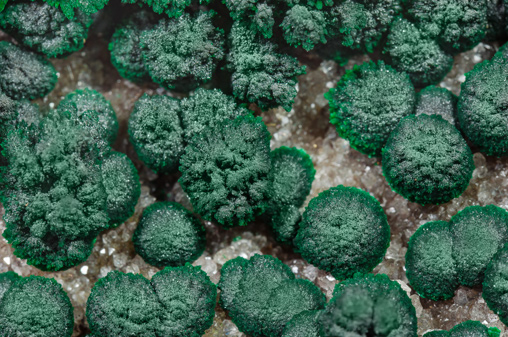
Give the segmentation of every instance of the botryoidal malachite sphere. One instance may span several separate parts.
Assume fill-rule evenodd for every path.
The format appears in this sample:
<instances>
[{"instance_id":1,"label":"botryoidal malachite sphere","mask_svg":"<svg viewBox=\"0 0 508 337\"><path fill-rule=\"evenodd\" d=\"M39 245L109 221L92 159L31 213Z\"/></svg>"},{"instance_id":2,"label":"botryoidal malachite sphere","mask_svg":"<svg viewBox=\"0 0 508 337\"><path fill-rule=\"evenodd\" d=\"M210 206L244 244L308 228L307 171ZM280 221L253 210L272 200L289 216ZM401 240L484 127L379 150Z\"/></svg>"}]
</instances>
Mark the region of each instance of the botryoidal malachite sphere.
<instances>
[{"instance_id":1,"label":"botryoidal malachite sphere","mask_svg":"<svg viewBox=\"0 0 508 337\"><path fill-rule=\"evenodd\" d=\"M501 51L490 61L485 61L475 66L473 70L467 73L465 82L461 85L461 93L459 97L458 108L458 117L460 126L467 138L473 142L479 149L487 154L499 157L508 156L508 109L506 109L506 102L508 99L508 84L506 80L508 76L508 59Z\"/></svg>"},{"instance_id":2,"label":"botryoidal malachite sphere","mask_svg":"<svg viewBox=\"0 0 508 337\"><path fill-rule=\"evenodd\" d=\"M417 322L416 311L410 299L398 282L390 280L386 274L368 274L362 275L358 273L355 277L342 282L335 286L333 297L320 317L321 337L367 336L384 336L417 337Z\"/></svg>"},{"instance_id":3,"label":"botryoidal malachite sphere","mask_svg":"<svg viewBox=\"0 0 508 337\"><path fill-rule=\"evenodd\" d=\"M325 96L330 106L330 121L336 128L339 135L350 142L351 147L371 157L381 155L381 151L385 144L390 134L395 128L400 120L414 112L415 96L414 87L407 74L398 72L381 61L379 63L367 62L348 71L342 76L336 87L331 89Z\"/></svg>"},{"instance_id":4,"label":"botryoidal malachite sphere","mask_svg":"<svg viewBox=\"0 0 508 337\"><path fill-rule=\"evenodd\" d=\"M181 17L161 20L150 29L144 30L140 37L141 46L144 64L152 80L167 89L182 91L189 91L210 80L218 62L224 57L223 46L224 42L223 31L213 26L212 21L212 12L201 12L193 15L185 13Z\"/></svg>"},{"instance_id":5,"label":"botryoidal malachite sphere","mask_svg":"<svg viewBox=\"0 0 508 337\"><path fill-rule=\"evenodd\" d=\"M300 313L296 315L287 323L281 336L282 337L319 337L319 333L320 325L319 318L323 310L307 310Z\"/></svg>"},{"instance_id":6,"label":"botryoidal malachite sphere","mask_svg":"<svg viewBox=\"0 0 508 337\"><path fill-rule=\"evenodd\" d=\"M6 41L0 41L0 90L10 97L17 100L22 99L34 99L42 97L46 95L55 87L57 80L56 70L50 62L40 55L24 49Z\"/></svg>"},{"instance_id":7,"label":"botryoidal malachite sphere","mask_svg":"<svg viewBox=\"0 0 508 337\"><path fill-rule=\"evenodd\" d=\"M403 118L390 136L382 153L382 162L383 174L391 188L408 200L422 205L431 204L440 204L445 203L461 195L467 188L475 167L472 152L458 130L440 116L423 114L418 116L413 115Z\"/></svg>"},{"instance_id":8,"label":"botryoidal malachite sphere","mask_svg":"<svg viewBox=\"0 0 508 337\"><path fill-rule=\"evenodd\" d=\"M432 84L436 84L444 78L451 69L453 64L453 57L449 54L443 51L435 39L430 38L413 23L403 18L398 18L391 25L384 51L390 64L397 70L408 74L415 87L423 87Z\"/></svg>"},{"instance_id":9,"label":"botryoidal malachite sphere","mask_svg":"<svg viewBox=\"0 0 508 337\"><path fill-rule=\"evenodd\" d=\"M0 293L0 308L0 337L70 337L73 332L74 321L73 308L67 294L55 280L37 276L22 278L11 272L0 274Z\"/></svg>"},{"instance_id":10,"label":"botryoidal malachite sphere","mask_svg":"<svg viewBox=\"0 0 508 337\"><path fill-rule=\"evenodd\" d=\"M83 48L88 35L88 30L93 21L91 17L78 11L76 16L72 19L67 18L61 9L50 5L48 3L40 1L28 2L15 2L13 1L8 3L4 11L0 12L0 28L14 37L22 44L26 47L50 57L63 57L68 55Z\"/></svg>"},{"instance_id":11,"label":"botryoidal malachite sphere","mask_svg":"<svg viewBox=\"0 0 508 337\"><path fill-rule=\"evenodd\" d=\"M203 270L188 264L181 267L169 267L155 274L150 281L138 274L124 273L117 271L113 271L96 282L87 301L86 314L93 336L98 337L129 337L133 336L168 337L193 337L202 336L206 330L212 325L215 309L217 289Z\"/></svg>"},{"instance_id":12,"label":"botryoidal malachite sphere","mask_svg":"<svg viewBox=\"0 0 508 337\"><path fill-rule=\"evenodd\" d=\"M461 323L453 327L450 331L442 330L435 330L425 333L422 337L500 337L501 332L498 328L494 327L488 328L479 321L473 321L469 320Z\"/></svg>"},{"instance_id":13,"label":"botryoidal malachite sphere","mask_svg":"<svg viewBox=\"0 0 508 337\"><path fill-rule=\"evenodd\" d=\"M485 272L485 277L483 283L483 289L482 296L490 309L499 316L501 322L508 325L508 290L506 286L508 279L508 246L506 243L503 248L499 250L492 260L490 262Z\"/></svg>"},{"instance_id":14,"label":"botryoidal malachite sphere","mask_svg":"<svg viewBox=\"0 0 508 337\"><path fill-rule=\"evenodd\" d=\"M198 258L204 251L206 242L206 233L204 228L198 219L194 217L192 213L179 204L174 202L158 202L151 205L144 210L141 218L133 236L133 240L136 251L146 262L152 265L160 267L169 266L179 266L183 265L187 262L192 262Z\"/></svg>"},{"instance_id":15,"label":"botryoidal malachite sphere","mask_svg":"<svg viewBox=\"0 0 508 337\"><path fill-rule=\"evenodd\" d=\"M449 223L444 221L435 221L429 222L420 227L410 239L406 256L406 274L410 284L421 297L437 300L452 298L459 285L470 286L480 285L483 280L487 266L494 256L508 240L508 212L503 209L493 205L483 206L469 206L453 216Z\"/></svg>"},{"instance_id":16,"label":"botryoidal malachite sphere","mask_svg":"<svg viewBox=\"0 0 508 337\"><path fill-rule=\"evenodd\" d=\"M159 173L173 173L177 171L181 157L185 148L194 136L202 132L207 132L208 128L220 127L225 120L232 120L239 116L246 116L251 114L250 110L242 106L236 104L233 98L224 94L218 89L208 90L199 88L191 96L180 100L168 96L158 95L149 96L145 93L135 104L128 123L128 131L130 139L139 158L151 169Z\"/></svg>"},{"instance_id":17,"label":"botryoidal malachite sphere","mask_svg":"<svg viewBox=\"0 0 508 337\"><path fill-rule=\"evenodd\" d=\"M299 209L303 204L311 189L315 174L315 170L311 158L304 150L295 148L289 148L284 146L274 150L270 153L272 166L273 182L271 191L270 206L268 211L271 221L271 225L275 233L276 239L281 242L290 244L296 235L301 217Z\"/></svg>"},{"instance_id":18,"label":"botryoidal malachite sphere","mask_svg":"<svg viewBox=\"0 0 508 337\"><path fill-rule=\"evenodd\" d=\"M281 335L286 325L296 315L307 310L318 310L323 309L326 303L325 297L318 287L308 280L302 279L296 279L290 268L279 260L269 255L256 255L248 260L240 257L227 261L221 269L221 278L218 286L221 291L220 296L220 304L229 314L233 321L238 327L240 331L252 336L276 337Z\"/></svg>"},{"instance_id":19,"label":"botryoidal malachite sphere","mask_svg":"<svg viewBox=\"0 0 508 337\"><path fill-rule=\"evenodd\" d=\"M246 225L256 217L268 209L271 190L270 134L261 118L248 115L238 117L233 120L226 120L216 127L196 135L187 146L180 162L180 170L182 175L179 181L183 189L188 195L195 212L207 220L216 222L225 228Z\"/></svg>"},{"instance_id":20,"label":"botryoidal malachite sphere","mask_svg":"<svg viewBox=\"0 0 508 337\"><path fill-rule=\"evenodd\" d=\"M303 214L303 218L294 242L296 248L305 260L319 268L328 271L337 279L344 279L350 277L359 272L366 273L371 271L382 261L390 242L390 228L385 214L379 202L367 192L354 187L347 187L340 185L321 193L311 201Z\"/></svg>"}]
</instances>

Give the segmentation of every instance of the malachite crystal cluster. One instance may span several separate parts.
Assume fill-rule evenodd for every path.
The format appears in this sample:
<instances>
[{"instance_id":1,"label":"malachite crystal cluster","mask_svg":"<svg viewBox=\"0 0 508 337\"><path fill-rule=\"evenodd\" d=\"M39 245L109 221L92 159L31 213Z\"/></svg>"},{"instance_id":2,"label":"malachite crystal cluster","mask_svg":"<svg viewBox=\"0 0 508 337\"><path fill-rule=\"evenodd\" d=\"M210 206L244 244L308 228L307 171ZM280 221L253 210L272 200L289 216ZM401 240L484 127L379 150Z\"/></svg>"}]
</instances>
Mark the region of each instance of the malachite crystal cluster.
<instances>
[{"instance_id":1,"label":"malachite crystal cluster","mask_svg":"<svg viewBox=\"0 0 508 337\"><path fill-rule=\"evenodd\" d=\"M406 254L406 274L410 284L420 296L434 300L447 299L453 297L456 289L461 285L472 287L481 284L485 277L487 267L495 255L508 241L508 211L493 205L483 206L469 206L453 216L450 222L440 221L431 221L420 227L410 239L408 250Z\"/></svg>"},{"instance_id":2,"label":"malachite crystal cluster","mask_svg":"<svg viewBox=\"0 0 508 337\"><path fill-rule=\"evenodd\" d=\"M340 185L322 192L302 211L316 175L312 158L302 149L283 146L273 149L270 132L258 112L279 108L291 112L299 89L298 77L313 67L313 55L343 63L354 54L370 54L373 60L351 67L325 96L329 103L331 123L354 150L378 159L389 187L408 200L422 205L446 203L466 191L475 168L471 148L496 157L508 157L508 45L467 73L459 96L436 86L451 69L455 55L471 49L484 39L506 40L508 0L125 0L110 2L106 0L0 0L0 29L8 35L0 43L0 200L5 210L5 239L12 245L15 255L41 270L56 272L72 268L89 258L98 235L127 221L134 213L141 191L137 168L127 155L112 149L123 130L109 101L94 89L64 90L59 105L41 109L29 100L42 99L55 88L60 75L48 58L65 58L85 47L89 35L108 40L111 64L122 77L148 89L162 88L137 97L126 130L139 164L178 182L188 197L192 211L173 201L167 192L143 211L132 239L135 251L149 264L162 269L149 280L140 275L112 271L96 282L87 301L86 316L93 337L200 337L213 323L219 287L219 304L242 332L254 337L333 337L362 336L417 337L416 311L403 288L383 274L368 274L383 260L390 243L390 227L381 204L367 191ZM459 286L483 286L483 296L489 307L508 325L508 211L493 205L467 207L447 221L430 221L419 228L409 240L406 261L407 279L419 296L432 300L450 299ZM73 307L64 289L52 278L0 273L0 337L70 337L73 332ZM190 264L203 255L207 244L204 220L227 229L263 220L271 227L276 240L339 280L330 302L313 282L299 278L281 260L265 254L231 259L223 265L217 287L203 270ZM446 330L426 332L425 337L499 337L499 331L472 320Z\"/></svg>"}]
</instances>

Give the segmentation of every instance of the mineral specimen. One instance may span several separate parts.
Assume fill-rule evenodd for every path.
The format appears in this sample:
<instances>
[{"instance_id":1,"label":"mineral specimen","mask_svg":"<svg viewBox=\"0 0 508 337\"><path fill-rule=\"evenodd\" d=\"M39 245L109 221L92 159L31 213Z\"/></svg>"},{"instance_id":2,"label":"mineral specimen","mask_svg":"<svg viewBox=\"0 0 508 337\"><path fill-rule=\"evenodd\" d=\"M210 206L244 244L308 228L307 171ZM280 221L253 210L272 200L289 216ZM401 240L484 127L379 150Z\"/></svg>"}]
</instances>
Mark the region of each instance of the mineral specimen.
<instances>
[{"instance_id":1,"label":"mineral specimen","mask_svg":"<svg viewBox=\"0 0 508 337\"><path fill-rule=\"evenodd\" d=\"M395 129L400 119L414 113L415 94L414 88L407 74L397 72L380 61L378 64L368 62L347 71L338 83L336 88L332 88L325 96L330 105L330 122L336 126L338 134L349 141L353 148L372 157L381 155L381 151L391 132Z\"/></svg>"},{"instance_id":2,"label":"mineral specimen","mask_svg":"<svg viewBox=\"0 0 508 337\"><path fill-rule=\"evenodd\" d=\"M447 202L463 193L469 184L474 168L473 156L470 149L460 133L456 128L439 116L422 114L418 116L409 116L402 119L390 136L383 151L382 158L383 175L393 190L412 202L416 202L423 205L430 204L439 204Z\"/></svg>"},{"instance_id":3,"label":"mineral specimen","mask_svg":"<svg viewBox=\"0 0 508 337\"><path fill-rule=\"evenodd\" d=\"M366 192L357 188L339 185L321 193L315 198L311 200L303 215L294 243L303 258L317 267L330 272L335 278L340 279L351 277L357 273L366 273L372 271L382 260L390 243L390 228L385 214L378 201Z\"/></svg>"},{"instance_id":4,"label":"mineral specimen","mask_svg":"<svg viewBox=\"0 0 508 337\"><path fill-rule=\"evenodd\" d=\"M171 337L188 337L201 336L212 323L217 293L216 287L199 267L187 265L180 267L169 267L155 274L150 282L141 275L127 274L116 271L111 272L95 284L88 300L86 313L93 335L97 337L117 337L140 336Z\"/></svg>"},{"instance_id":5,"label":"mineral specimen","mask_svg":"<svg viewBox=\"0 0 508 337\"><path fill-rule=\"evenodd\" d=\"M137 228L133 236L133 240L136 251L146 262L152 265L160 267L169 266L180 266L186 263L195 261L204 251L206 242L205 230L201 223L186 209L178 203L170 202L159 202L150 206L144 211Z\"/></svg>"},{"instance_id":6,"label":"mineral specimen","mask_svg":"<svg viewBox=\"0 0 508 337\"><path fill-rule=\"evenodd\" d=\"M227 310L235 323L241 331L253 336L262 336L273 337L280 336L286 325L294 316L304 311L322 309L325 304L325 298L319 289L310 280L296 279L290 268L274 257L266 255L255 255L249 260L239 257L229 261L223 266L221 273L221 279L218 286L221 291L220 296L220 305Z\"/></svg>"}]
</instances>

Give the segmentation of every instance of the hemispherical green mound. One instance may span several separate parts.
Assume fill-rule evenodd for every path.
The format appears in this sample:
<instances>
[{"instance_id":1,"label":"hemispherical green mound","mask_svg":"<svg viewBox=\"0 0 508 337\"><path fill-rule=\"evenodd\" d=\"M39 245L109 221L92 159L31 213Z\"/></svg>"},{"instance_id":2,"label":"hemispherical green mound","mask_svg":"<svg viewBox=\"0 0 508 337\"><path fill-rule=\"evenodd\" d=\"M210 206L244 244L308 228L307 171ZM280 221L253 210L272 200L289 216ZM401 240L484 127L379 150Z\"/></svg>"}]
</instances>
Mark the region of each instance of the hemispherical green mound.
<instances>
[{"instance_id":1,"label":"hemispherical green mound","mask_svg":"<svg viewBox=\"0 0 508 337\"><path fill-rule=\"evenodd\" d=\"M60 285L53 279L49 279L38 276L30 276L18 280L10 286L0 302L0 325L1 327L0 336L5 337L15 336L20 337L70 337L73 332L74 321L73 308L67 295Z\"/></svg>"},{"instance_id":2,"label":"hemispherical green mound","mask_svg":"<svg viewBox=\"0 0 508 337\"><path fill-rule=\"evenodd\" d=\"M487 2L475 0L410 0L406 2L409 18L416 23L418 27L430 37L436 39L443 49L451 53L459 53L471 49L479 43L485 36L487 24Z\"/></svg>"},{"instance_id":3,"label":"hemispherical green mound","mask_svg":"<svg viewBox=\"0 0 508 337\"><path fill-rule=\"evenodd\" d=\"M478 285L483 281L485 269L490 261L499 249L501 249L508 240L508 212L502 208L492 205L488 205L484 207L478 206L471 206L467 207L451 218L450 225L450 231L453 241L453 246L452 255L454 259L459 281L462 285L471 286Z\"/></svg>"},{"instance_id":4,"label":"hemispherical green mound","mask_svg":"<svg viewBox=\"0 0 508 337\"><path fill-rule=\"evenodd\" d=\"M174 202L158 202L145 209L133 236L133 240L136 251L146 262L152 265L160 267L167 266L179 266L197 259L204 251L206 242L205 229L198 219L193 216L192 213L179 204Z\"/></svg>"},{"instance_id":5,"label":"hemispherical green mound","mask_svg":"<svg viewBox=\"0 0 508 337\"><path fill-rule=\"evenodd\" d=\"M152 29L157 20L156 16L150 11L142 10L134 13L119 25L112 36L111 41L109 45L109 49L111 53L111 61L114 66L122 77L134 82L149 81L150 77L144 63L141 49L140 40L141 34L145 31Z\"/></svg>"},{"instance_id":6,"label":"hemispherical green mound","mask_svg":"<svg viewBox=\"0 0 508 337\"><path fill-rule=\"evenodd\" d=\"M54 87L57 81L56 71L52 64L43 57L39 55L20 48L9 42L3 41L0 44L0 90L10 97L16 99L34 99L42 97L49 93Z\"/></svg>"},{"instance_id":7,"label":"hemispherical green mound","mask_svg":"<svg viewBox=\"0 0 508 337\"><path fill-rule=\"evenodd\" d=\"M142 52L144 63L153 81L168 89L173 89L181 91L189 91L201 84L210 80L217 64L224 56L223 46L224 40L222 31L214 27L212 23L212 14L208 12L201 12L194 16L186 13L177 18L160 20L152 29L144 31L141 35Z\"/></svg>"},{"instance_id":8,"label":"hemispherical green mound","mask_svg":"<svg viewBox=\"0 0 508 337\"><path fill-rule=\"evenodd\" d=\"M294 316L286 325L281 337L319 337L319 330L320 326L319 321L320 314L324 311L320 310L314 310L310 311L304 311Z\"/></svg>"},{"instance_id":9,"label":"hemispherical green mound","mask_svg":"<svg viewBox=\"0 0 508 337\"><path fill-rule=\"evenodd\" d=\"M442 50L435 39L430 38L416 26L408 20L401 18L397 18L391 25L384 51L387 55L391 64L396 70L407 73L416 87L423 87L431 84L435 84L442 80L451 69L453 64L453 57Z\"/></svg>"},{"instance_id":10,"label":"hemispherical green mound","mask_svg":"<svg viewBox=\"0 0 508 337\"><path fill-rule=\"evenodd\" d=\"M150 282L141 275L127 274L117 271L111 271L107 276L98 280L95 284L87 301L86 312L86 316L91 330L93 334L103 337L114 337L141 336L145 337L156 336L156 332L162 312L163 308Z\"/></svg>"},{"instance_id":11,"label":"hemispherical green mound","mask_svg":"<svg viewBox=\"0 0 508 337\"><path fill-rule=\"evenodd\" d=\"M183 189L188 195L195 211L207 220L216 222L225 228L246 225L258 215L264 212L268 206L268 200L271 188L270 135L262 119L249 115L238 117L234 120L225 120L221 125L194 136L186 148L180 162L180 170L182 175L179 181Z\"/></svg>"},{"instance_id":12,"label":"hemispherical green mound","mask_svg":"<svg viewBox=\"0 0 508 337\"><path fill-rule=\"evenodd\" d=\"M284 38L289 45L297 47L301 45L305 50L309 51L313 49L316 44L321 43L326 43L326 19L324 13L317 10L313 10L301 5L295 5L288 10L281 24L283 31Z\"/></svg>"},{"instance_id":13,"label":"hemispherical green mound","mask_svg":"<svg viewBox=\"0 0 508 337\"><path fill-rule=\"evenodd\" d=\"M168 96L162 96L158 95L150 96L145 94L135 103L134 108L129 118L128 129L130 140L138 156L148 167L157 172L166 173L175 171L178 167L179 161L184 149L183 131L178 114L179 110L179 101Z\"/></svg>"},{"instance_id":14,"label":"hemispherical green mound","mask_svg":"<svg viewBox=\"0 0 508 337\"><path fill-rule=\"evenodd\" d=\"M477 337L499 337L500 333L499 329L494 327L488 328L478 321L473 321L469 320L459 324L453 327L449 332L444 330L436 330L428 332L423 335L425 337Z\"/></svg>"},{"instance_id":15,"label":"hemispherical green mound","mask_svg":"<svg viewBox=\"0 0 508 337\"><path fill-rule=\"evenodd\" d=\"M275 232L276 237L280 242L290 243L296 234L298 222L301 218L298 208L301 207L309 193L314 179L315 171L311 158L304 150L295 148L289 148L284 146L274 150L270 153L271 158L273 177L273 183L271 191L271 205L270 209L272 226Z\"/></svg>"},{"instance_id":16,"label":"hemispherical green mound","mask_svg":"<svg viewBox=\"0 0 508 337\"><path fill-rule=\"evenodd\" d=\"M305 73L305 67L300 66L297 59L281 52L277 45L268 40L261 37L254 31L237 20L233 25L229 38L231 47L227 57L228 68L232 73L231 83L234 95L239 101L244 102L256 103L261 109L266 110L282 106L286 111L290 111L297 93L295 86L298 81L296 77Z\"/></svg>"},{"instance_id":17,"label":"hemispherical green mound","mask_svg":"<svg viewBox=\"0 0 508 337\"><path fill-rule=\"evenodd\" d=\"M417 337L417 324L416 311L407 295L397 282L391 280L384 274L373 275L369 274L363 275L359 274L353 278L340 283L335 286L334 295L320 318L321 332L322 337L365 336L384 336Z\"/></svg>"},{"instance_id":18,"label":"hemispherical green mound","mask_svg":"<svg viewBox=\"0 0 508 337\"><path fill-rule=\"evenodd\" d=\"M13 245L15 255L40 269L57 271L74 266L86 260L90 254L96 237L100 231L109 228L109 218L107 212L107 195L103 183L99 165L99 154L95 150L95 140L67 114L51 112L38 127L22 128L17 132L10 132L4 144L3 153L8 160L8 166L2 167L3 189L2 201L6 211L4 218L7 227L3 234L7 241Z\"/></svg>"},{"instance_id":19,"label":"hemispherical green mound","mask_svg":"<svg viewBox=\"0 0 508 337\"><path fill-rule=\"evenodd\" d=\"M190 142L193 137L209 128L215 128L220 127L225 120L232 120L239 116L246 116L252 114L250 110L242 106L237 105L231 96L226 95L217 89L209 90L198 88L191 96L180 101L180 115L184 138L186 143Z\"/></svg>"},{"instance_id":20,"label":"hemispherical green mound","mask_svg":"<svg viewBox=\"0 0 508 337\"><path fill-rule=\"evenodd\" d=\"M22 278L19 275L12 271L9 271L4 273L0 273L0 303L3 297L3 296L12 285L16 282Z\"/></svg>"},{"instance_id":21,"label":"hemispherical green mound","mask_svg":"<svg viewBox=\"0 0 508 337\"><path fill-rule=\"evenodd\" d=\"M195 337L202 336L207 329L211 327L215 314L215 310L217 294L217 287L210 280L206 273L199 268L186 263L183 267L167 268L155 274L151 281L152 286L162 307L159 326L156 330L156 337Z\"/></svg>"},{"instance_id":22,"label":"hemispherical green mound","mask_svg":"<svg viewBox=\"0 0 508 337\"><path fill-rule=\"evenodd\" d=\"M59 111L67 111L76 122L86 127L89 123L88 118L88 112L93 111L97 114L98 120L92 125L96 129L95 133L103 140L111 144L115 142L118 132L119 127L116 114L109 101L106 100L104 96L95 90L89 89L88 88L83 90L77 90L69 94L59 103L58 108Z\"/></svg>"},{"instance_id":23,"label":"hemispherical green mound","mask_svg":"<svg viewBox=\"0 0 508 337\"><path fill-rule=\"evenodd\" d=\"M330 272L335 278L340 279L348 278L359 272L364 273L372 271L376 265L382 261L390 242L390 230L385 213L376 199L366 192L357 188L339 185L321 193L311 201L303 214L303 218L294 243L303 258L317 267Z\"/></svg>"},{"instance_id":24,"label":"hemispherical green mound","mask_svg":"<svg viewBox=\"0 0 508 337\"><path fill-rule=\"evenodd\" d=\"M265 255L254 255L249 261L240 257L229 261L224 264L221 271L221 278L218 286L221 290L220 304L229 314L234 322L242 332L254 336L264 336L271 337L280 336L288 322L302 311L323 309L325 302L325 297L315 285L307 280L297 279L288 267L279 260L271 256Z\"/></svg>"},{"instance_id":25,"label":"hemispherical green mound","mask_svg":"<svg viewBox=\"0 0 508 337\"><path fill-rule=\"evenodd\" d=\"M486 154L500 157L503 156L508 156L508 125L506 121L508 117L508 111L505 107L503 102L508 99L508 85L506 78L508 75L508 58L503 56L501 51L490 61L485 61L475 66L473 70L466 74L466 79L461 88L461 93L458 104L458 118L462 130L467 137Z\"/></svg>"},{"instance_id":26,"label":"hemispherical green mound","mask_svg":"<svg viewBox=\"0 0 508 337\"><path fill-rule=\"evenodd\" d=\"M150 282L141 275L127 274L116 271L110 272L105 278L99 279L94 286L87 302L86 314L93 336L110 337L193 337L202 336L205 330L209 328L213 322L215 303L217 295L216 287L201 269L188 264L181 267L167 268L155 274Z\"/></svg>"},{"instance_id":27,"label":"hemispherical green mound","mask_svg":"<svg viewBox=\"0 0 508 337\"><path fill-rule=\"evenodd\" d=\"M421 297L433 300L447 299L453 297L456 289L460 284L457 273L456 265L453 255L453 237L448 223L444 221L431 221L419 227L417 231L410 238L406 255L406 275L410 284L413 288Z\"/></svg>"},{"instance_id":28,"label":"hemispherical green mound","mask_svg":"<svg viewBox=\"0 0 508 337\"><path fill-rule=\"evenodd\" d=\"M457 115L457 102L458 98L450 91L444 88L433 86L428 86L419 92L416 97L416 109L415 113L417 116L422 114L433 115L438 115L440 116L451 124L458 128L459 126Z\"/></svg>"},{"instance_id":29,"label":"hemispherical green mound","mask_svg":"<svg viewBox=\"0 0 508 337\"><path fill-rule=\"evenodd\" d=\"M101 164L101 172L107 196L107 205L108 215L110 219L110 224L115 225L121 224L134 214L135 208L141 193L141 186L137 170L131 160L125 154L114 151L104 157Z\"/></svg>"},{"instance_id":30,"label":"hemispherical green mound","mask_svg":"<svg viewBox=\"0 0 508 337\"><path fill-rule=\"evenodd\" d=\"M391 22L400 11L400 2L396 0L375 0L371 1L355 0L346 0L344 1L335 1L337 4L331 8L329 30L331 36L338 37L343 45L352 49L358 49L370 53L378 45Z\"/></svg>"},{"instance_id":31,"label":"hemispherical green mound","mask_svg":"<svg viewBox=\"0 0 508 337\"><path fill-rule=\"evenodd\" d=\"M49 57L60 57L68 55L83 48L86 39L88 34L88 28L92 22L90 17L80 12L74 19L68 19L60 8L53 7L44 2L19 2L17 3L10 3L0 15L0 27L18 40L23 45L37 52L44 54Z\"/></svg>"},{"instance_id":32,"label":"hemispherical green mound","mask_svg":"<svg viewBox=\"0 0 508 337\"><path fill-rule=\"evenodd\" d=\"M404 73L399 73L380 61L378 64L367 62L346 72L339 81L336 88L332 88L325 96L330 105L330 122L336 126L339 136L348 140L353 148L369 156L379 156L390 134L395 128L400 120L414 112L415 95L413 86L408 76Z\"/></svg>"},{"instance_id":33,"label":"hemispherical green mound","mask_svg":"<svg viewBox=\"0 0 508 337\"><path fill-rule=\"evenodd\" d=\"M500 319L504 324L508 324L508 290L505 285L508 281L508 243L503 248L497 252L493 259L489 263L485 273L483 284L483 290L482 295L489 308L498 315Z\"/></svg>"},{"instance_id":34,"label":"hemispherical green mound","mask_svg":"<svg viewBox=\"0 0 508 337\"><path fill-rule=\"evenodd\" d=\"M467 188L472 177L472 173L475 168L472 153L459 131L449 123L439 116L422 114L418 116L408 116L401 121L390 136L383 151L382 160L383 174L391 188L408 200L422 205L445 203L461 195Z\"/></svg>"},{"instance_id":35,"label":"hemispherical green mound","mask_svg":"<svg viewBox=\"0 0 508 337\"><path fill-rule=\"evenodd\" d=\"M76 12L81 12L87 15L91 15L95 13L104 8L104 7L110 0L89 0L85 1L79 0L43 0L52 6L59 7L68 18L71 19L75 17Z\"/></svg>"}]
</instances>

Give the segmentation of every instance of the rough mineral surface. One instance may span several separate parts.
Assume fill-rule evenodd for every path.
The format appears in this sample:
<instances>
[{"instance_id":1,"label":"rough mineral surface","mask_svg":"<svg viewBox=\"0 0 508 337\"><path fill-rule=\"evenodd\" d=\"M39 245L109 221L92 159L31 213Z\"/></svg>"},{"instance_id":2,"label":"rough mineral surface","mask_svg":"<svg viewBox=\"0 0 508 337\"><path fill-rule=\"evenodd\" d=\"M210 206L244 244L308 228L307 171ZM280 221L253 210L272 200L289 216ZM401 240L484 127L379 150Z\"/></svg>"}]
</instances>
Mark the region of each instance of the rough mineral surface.
<instances>
[{"instance_id":1,"label":"rough mineral surface","mask_svg":"<svg viewBox=\"0 0 508 337\"><path fill-rule=\"evenodd\" d=\"M393 280L398 280L409 294L416 308L419 336L431 329L451 329L454 325L470 319L480 321L488 326L497 326L504 332L506 328L487 306L481 296L481 288L459 288L451 300L436 302L420 299L408 286L403 266L408 239L421 224L433 220L448 220L465 206L495 204L508 210L508 158L498 159L474 153L476 167L468 189L459 197L443 205L423 207L408 201L391 191L384 178L379 163L352 149L346 141L338 137L334 127L328 123L329 117L327 103L323 96L338 80L345 70L332 62L321 62L314 57L307 57L307 75L299 77L298 92L292 111L288 112L281 108L261 114L273 136L271 149L284 145L302 148L312 157L317 172L308 201L323 191L339 184L361 188L376 196L386 212L391 229L391 244L384 260L373 272L387 274ZM120 122L120 134L115 144L115 149L127 153L134 161L139 170L142 183L142 193L134 216L117 228L99 235L90 259L76 267L60 273L44 273L12 255L12 249L2 237L0 241L0 272L12 270L23 276L32 274L56 278L63 286L75 308L75 336L85 336L88 330L84 314L86 300L94 283L113 269L141 274L150 279L159 269L148 265L135 253L131 238L142 210L157 200L177 201L190 208L188 200L177 183L178 176L157 176L141 165L126 137L127 120L134 103L144 92L165 94L154 87L140 87L120 78L108 59L107 42L92 33L83 50L65 59L52 61L59 73L59 82L51 94L38 102L45 109L56 106L63 96L76 89L92 88L102 93L112 104ZM213 225L206 223L208 245L205 252L193 265L201 265L214 283L218 282L220 268L226 261L238 256L249 258L255 253L273 255L289 265L297 277L309 279L321 288L330 299L336 280L330 275L304 262L300 256L277 244L266 225L259 222L227 232ZM466 72L479 62L492 56L498 45L479 44L475 49L455 56L453 69L440 84L458 95ZM218 306L214 323L206 333L205 337L244 336ZM352 59L345 67L349 69L368 60L367 55ZM0 33L0 40L9 38ZM1 232L6 224L0 223Z\"/></svg>"}]
</instances>

